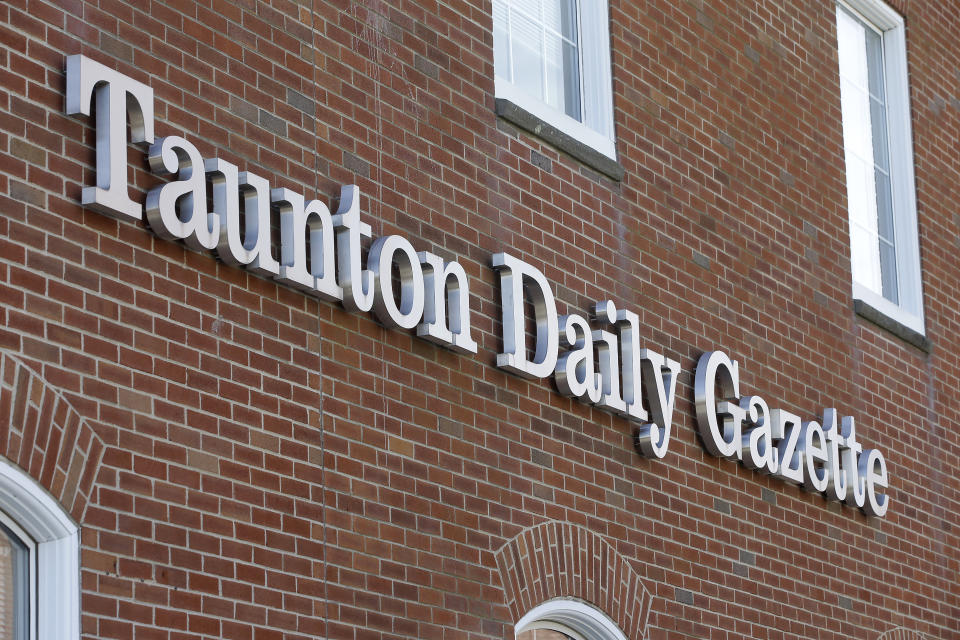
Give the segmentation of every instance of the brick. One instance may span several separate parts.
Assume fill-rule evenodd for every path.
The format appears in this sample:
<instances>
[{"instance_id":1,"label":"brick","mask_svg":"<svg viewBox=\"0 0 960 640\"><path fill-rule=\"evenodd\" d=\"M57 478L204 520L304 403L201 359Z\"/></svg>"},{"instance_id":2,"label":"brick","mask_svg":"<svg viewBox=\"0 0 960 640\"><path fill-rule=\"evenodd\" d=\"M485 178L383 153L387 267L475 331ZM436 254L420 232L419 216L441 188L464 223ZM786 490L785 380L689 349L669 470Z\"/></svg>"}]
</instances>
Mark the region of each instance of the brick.
<instances>
[{"instance_id":1,"label":"brick","mask_svg":"<svg viewBox=\"0 0 960 640\"><path fill-rule=\"evenodd\" d=\"M273 115L262 109L259 109L259 125L279 136L285 137L287 134L287 125L283 120Z\"/></svg>"},{"instance_id":2,"label":"brick","mask_svg":"<svg viewBox=\"0 0 960 640\"><path fill-rule=\"evenodd\" d=\"M514 622L549 597L571 597L598 605L630 638L952 638L957 625L955 568L958 457L955 348L960 217L955 213L960 72L952 54L960 21L949 3L891 3L906 19L927 352L852 311L849 221L839 109L834 6L830 3L609 2L616 154L624 179L614 180L541 137L496 116L490 3L180 2L13 2L0 5L0 389L0 455L26 468L81 526L82 634L138 640L195 638L514 638ZM63 113L65 56L80 52L155 88L156 136L182 135L203 151L336 208L340 184L359 184L361 216L377 236L401 234L419 250L458 260L469 275L477 356L457 354L216 257L158 237L144 220L113 219L79 205L81 189L95 182L94 119ZM520 379L494 366L502 346L499 288L489 257L506 250L544 270L563 313L588 313L593 302L607 299L640 315L642 345L682 362L670 451L663 461L642 459L632 446L634 423L560 395L551 381ZM740 363L740 388L813 421L826 405L856 417L859 442L885 452L891 470L891 514L878 520L703 452L691 402L692 371L701 352L722 348ZM138 202L166 178L151 174L141 144L126 145L131 197Z\"/></svg>"}]
</instances>

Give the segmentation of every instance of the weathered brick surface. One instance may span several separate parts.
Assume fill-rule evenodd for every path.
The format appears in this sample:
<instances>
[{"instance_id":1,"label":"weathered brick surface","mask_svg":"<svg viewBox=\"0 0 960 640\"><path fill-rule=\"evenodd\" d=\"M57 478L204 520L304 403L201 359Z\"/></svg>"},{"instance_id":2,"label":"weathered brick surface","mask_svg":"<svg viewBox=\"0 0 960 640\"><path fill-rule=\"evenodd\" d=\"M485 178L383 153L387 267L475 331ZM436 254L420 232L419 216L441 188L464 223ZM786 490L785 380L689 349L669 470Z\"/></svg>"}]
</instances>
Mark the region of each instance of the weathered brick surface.
<instances>
[{"instance_id":1,"label":"weathered brick surface","mask_svg":"<svg viewBox=\"0 0 960 640\"><path fill-rule=\"evenodd\" d=\"M86 638L222 638L509 639L519 613L519 573L504 571L496 554L531 531L579 532L626 565L612 584L630 572L653 597L609 605L607 613L635 632L642 609L648 638L795 638L960 637L960 401L957 177L960 170L960 18L955 3L916 0L893 3L906 17L925 313L932 352L920 352L853 314L833 3L816 1L610 0L617 148L627 176L615 183L494 116L490 2L221 1L163 2L9 0L0 5L0 330L2 365L0 452L49 488L82 527L82 627ZM418 248L460 261L470 276L477 356L461 356L332 305L154 236L146 224L114 220L79 207L80 189L94 182L94 119L64 114L65 56L80 52L154 88L158 135L183 135L201 149L286 187L330 202L343 184L357 183L375 236L400 232ZM524 257L554 282L561 314L606 298L640 313L645 343L682 363L674 439L663 462L638 458L627 422L559 396L549 383L523 380L496 369L500 312L490 256L500 250ZM890 514L876 520L706 454L694 433L691 372L700 353L719 347L742 362L742 387L810 419L826 405L857 416L859 441L883 450L892 479ZM156 184L140 148L129 146L129 174L135 200Z\"/></svg>"},{"instance_id":2,"label":"weathered brick surface","mask_svg":"<svg viewBox=\"0 0 960 640\"><path fill-rule=\"evenodd\" d=\"M92 488L97 480L105 445L89 421L81 417L57 390L34 373L19 359L7 353L0 353L0 448L8 460L27 472L54 496L67 513L78 522L84 522Z\"/></svg>"}]
</instances>

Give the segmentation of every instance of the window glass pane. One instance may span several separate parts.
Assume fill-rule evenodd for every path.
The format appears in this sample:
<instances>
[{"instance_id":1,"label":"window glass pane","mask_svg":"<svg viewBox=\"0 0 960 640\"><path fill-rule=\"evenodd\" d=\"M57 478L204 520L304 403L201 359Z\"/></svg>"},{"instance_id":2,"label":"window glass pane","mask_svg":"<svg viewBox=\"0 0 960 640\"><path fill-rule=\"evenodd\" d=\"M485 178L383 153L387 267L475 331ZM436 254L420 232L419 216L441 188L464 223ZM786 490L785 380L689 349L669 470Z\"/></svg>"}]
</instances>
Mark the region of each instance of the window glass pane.
<instances>
[{"instance_id":1,"label":"window glass pane","mask_svg":"<svg viewBox=\"0 0 960 640\"><path fill-rule=\"evenodd\" d=\"M564 99L563 92L564 88L562 54L562 40L560 36L549 30L545 32L545 54L544 58L546 75L546 94L545 101L554 108L560 110L564 110Z\"/></svg>"},{"instance_id":2,"label":"window glass pane","mask_svg":"<svg viewBox=\"0 0 960 640\"><path fill-rule=\"evenodd\" d=\"M850 229L851 239L851 263L854 280L876 292L882 291L882 283L880 275L880 265L877 235L871 233L859 225L853 224Z\"/></svg>"},{"instance_id":3,"label":"window glass pane","mask_svg":"<svg viewBox=\"0 0 960 640\"><path fill-rule=\"evenodd\" d=\"M6 527L0 524L0 640L27 640L29 631L29 549L21 540Z\"/></svg>"},{"instance_id":4,"label":"window glass pane","mask_svg":"<svg viewBox=\"0 0 960 640\"><path fill-rule=\"evenodd\" d=\"M873 154L871 136L871 124L870 103L868 94L855 84L844 78L841 82L841 98L844 144L846 151L856 153L866 160L872 160Z\"/></svg>"},{"instance_id":5,"label":"window glass pane","mask_svg":"<svg viewBox=\"0 0 960 640\"><path fill-rule=\"evenodd\" d=\"M510 46L508 12L507 6L503 0L494 0L493 5L494 49L495 75L511 81L510 69L511 65L509 52Z\"/></svg>"},{"instance_id":6,"label":"window glass pane","mask_svg":"<svg viewBox=\"0 0 960 640\"><path fill-rule=\"evenodd\" d=\"M883 71L883 61L882 38L880 34L868 27L864 26L865 52L865 56L867 61L869 84L869 88L871 95L881 103L885 102L885 87Z\"/></svg>"},{"instance_id":7,"label":"window glass pane","mask_svg":"<svg viewBox=\"0 0 960 640\"><path fill-rule=\"evenodd\" d=\"M548 30L545 35L546 101L551 106L580 121L579 86L579 78L576 47Z\"/></svg>"},{"instance_id":8,"label":"window glass pane","mask_svg":"<svg viewBox=\"0 0 960 640\"><path fill-rule=\"evenodd\" d=\"M576 0L544 0L543 8L546 44L545 57L547 72L547 103L577 120L581 120L580 109L580 91L578 42L576 12Z\"/></svg>"},{"instance_id":9,"label":"window glass pane","mask_svg":"<svg viewBox=\"0 0 960 640\"><path fill-rule=\"evenodd\" d=\"M886 122L886 109L884 105L871 97L870 104L870 115L869 119L872 126L874 155L873 159L876 166L886 172L889 172L889 161L888 140Z\"/></svg>"},{"instance_id":10,"label":"window glass pane","mask_svg":"<svg viewBox=\"0 0 960 640\"><path fill-rule=\"evenodd\" d=\"M895 304L899 304L898 285L896 266L895 246L881 239L879 244L882 282L882 290L884 297L888 299Z\"/></svg>"},{"instance_id":11,"label":"window glass pane","mask_svg":"<svg viewBox=\"0 0 960 640\"><path fill-rule=\"evenodd\" d=\"M544 0L543 11L544 9L544 26L548 29L556 33L569 41L577 41L576 28L576 0Z\"/></svg>"},{"instance_id":12,"label":"window glass pane","mask_svg":"<svg viewBox=\"0 0 960 640\"><path fill-rule=\"evenodd\" d=\"M851 223L865 228L875 235L878 233L878 224L876 194L876 188L874 182L875 174L862 159L847 151L846 158L847 186L849 215Z\"/></svg>"},{"instance_id":13,"label":"window glass pane","mask_svg":"<svg viewBox=\"0 0 960 640\"><path fill-rule=\"evenodd\" d=\"M521 12L530 19L537 21L541 20L541 0L510 0L510 3L514 10Z\"/></svg>"},{"instance_id":14,"label":"window glass pane","mask_svg":"<svg viewBox=\"0 0 960 640\"><path fill-rule=\"evenodd\" d=\"M542 60L543 42L543 29L523 13L518 11L512 11L510 16L511 30L511 42L513 75L512 82L531 95L544 101Z\"/></svg>"},{"instance_id":15,"label":"window glass pane","mask_svg":"<svg viewBox=\"0 0 960 640\"><path fill-rule=\"evenodd\" d=\"M891 244L894 244L894 224L892 211L891 190L890 179L888 175L878 169L875 173L878 217L877 226L877 232L882 239Z\"/></svg>"},{"instance_id":16,"label":"window glass pane","mask_svg":"<svg viewBox=\"0 0 960 640\"><path fill-rule=\"evenodd\" d=\"M864 26L852 15L841 7L837 9L838 48L841 76L859 82L861 87L866 89L868 84L867 77L867 62Z\"/></svg>"},{"instance_id":17,"label":"window glass pane","mask_svg":"<svg viewBox=\"0 0 960 640\"><path fill-rule=\"evenodd\" d=\"M888 175L878 169L875 174L878 217L878 234L882 280L882 293L884 297L895 303L899 302L896 262L895 236L892 203L891 183Z\"/></svg>"}]
</instances>

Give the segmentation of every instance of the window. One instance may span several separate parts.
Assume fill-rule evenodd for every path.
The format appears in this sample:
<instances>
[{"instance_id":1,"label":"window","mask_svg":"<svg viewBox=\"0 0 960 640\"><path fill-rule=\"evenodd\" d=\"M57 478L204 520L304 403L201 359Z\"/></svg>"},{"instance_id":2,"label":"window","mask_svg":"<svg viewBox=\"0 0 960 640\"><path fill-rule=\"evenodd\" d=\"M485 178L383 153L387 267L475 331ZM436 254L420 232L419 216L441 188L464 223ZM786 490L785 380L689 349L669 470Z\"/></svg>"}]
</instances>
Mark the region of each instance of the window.
<instances>
[{"instance_id":1,"label":"window","mask_svg":"<svg viewBox=\"0 0 960 640\"><path fill-rule=\"evenodd\" d=\"M901 16L878 0L849 0L838 3L836 11L843 136L844 142L854 299L917 334L924 332L918 246L904 27Z\"/></svg>"},{"instance_id":2,"label":"window","mask_svg":"<svg viewBox=\"0 0 960 640\"><path fill-rule=\"evenodd\" d=\"M616 155L614 142L607 0L493 0L493 12L496 97L512 103L579 142L614 160Z\"/></svg>"},{"instance_id":3,"label":"window","mask_svg":"<svg viewBox=\"0 0 960 640\"><path fill-rule=\"evenodd\" d=\"M80 636L79 591L79 531L56 501L28 475L0 457L0 640L78 640Z\"/></svg>"},{"instance_id":4,"label":"window","mask_svg":"<svg viewBox=\"0 0 960 640\"><path fill-rule=\"evenodd\" d=\"M626 640L625 636L615 623L600 611L592 606L578 600L559 598L545 602L531 610L516 625L516 640Z\"/></svg>"}]
</instances>

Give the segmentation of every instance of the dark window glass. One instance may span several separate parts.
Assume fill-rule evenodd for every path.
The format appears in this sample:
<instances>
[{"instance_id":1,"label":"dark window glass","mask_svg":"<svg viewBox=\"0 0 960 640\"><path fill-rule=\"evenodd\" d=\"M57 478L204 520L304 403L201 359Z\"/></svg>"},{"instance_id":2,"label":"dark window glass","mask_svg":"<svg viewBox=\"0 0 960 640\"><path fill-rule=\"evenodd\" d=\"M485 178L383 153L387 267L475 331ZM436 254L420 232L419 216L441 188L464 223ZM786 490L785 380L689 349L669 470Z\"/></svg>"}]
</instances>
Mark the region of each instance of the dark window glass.
<instances>
[{"instance_id":1,"label":"dark window glass","mask_svg":"<svg viewBox=\"0 0 960 640\"><path fill-rule=\"evenodd\" d=\"M29 581L29 568L30 550L23 540L0 522L0 640L29 640L29 618L30 614Z\"/></svg>"}]
</instances>

